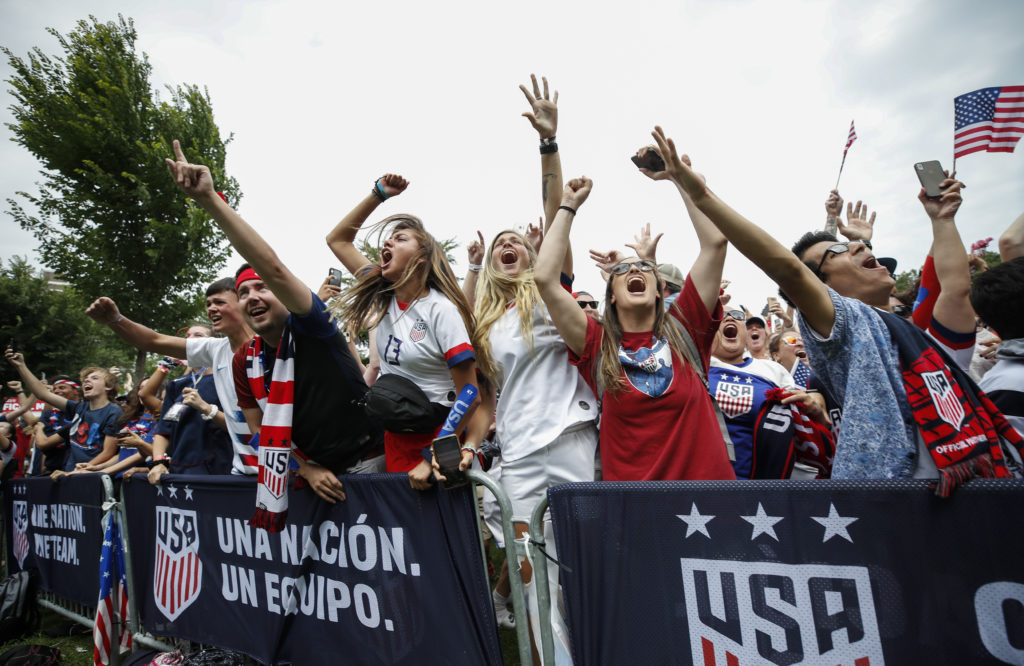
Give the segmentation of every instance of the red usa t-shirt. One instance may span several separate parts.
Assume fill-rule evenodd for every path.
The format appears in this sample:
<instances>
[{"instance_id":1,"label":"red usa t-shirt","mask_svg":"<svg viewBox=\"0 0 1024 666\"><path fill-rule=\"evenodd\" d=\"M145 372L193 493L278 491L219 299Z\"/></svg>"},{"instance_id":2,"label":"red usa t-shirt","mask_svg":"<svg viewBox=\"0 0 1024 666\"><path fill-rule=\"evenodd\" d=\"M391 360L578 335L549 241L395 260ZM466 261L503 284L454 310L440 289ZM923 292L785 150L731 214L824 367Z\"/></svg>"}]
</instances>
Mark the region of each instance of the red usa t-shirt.
<instances>
[{"instance_id":1,"label":"red usa t-shirt","mask_svg":"<svg viewBox=\"0 0 1024 666\"><path fill-rule=\"evenodd\" d=\"M624 334L621 347L637 367L624 368L625 388L603 393L600 433L600 445L603 479L609 481L674 480L734 480L735 476L708 393L696 372L665 345L660 345L649 332ZM717 304L713 317L709 314L688 276L685 285L670 312L689 332L700 352L700 362L707 368L712 343L722 317L722 304ZM603 333L601 325L588 317L585 345L581 356L570 353L570 360L596 392L595 380Z\"/></svg>"}]
</instances>

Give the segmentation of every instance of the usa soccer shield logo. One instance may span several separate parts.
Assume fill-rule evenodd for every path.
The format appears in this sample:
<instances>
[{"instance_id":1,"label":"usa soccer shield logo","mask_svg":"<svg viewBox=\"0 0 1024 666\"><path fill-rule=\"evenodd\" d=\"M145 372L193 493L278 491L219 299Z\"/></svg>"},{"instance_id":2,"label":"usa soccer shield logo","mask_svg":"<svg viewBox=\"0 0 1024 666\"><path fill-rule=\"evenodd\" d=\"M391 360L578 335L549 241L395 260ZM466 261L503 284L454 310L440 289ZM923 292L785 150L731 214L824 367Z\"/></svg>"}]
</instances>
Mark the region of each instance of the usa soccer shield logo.
<instances>
[{"instance_id":1,"label":"usa soccer shield logo","mask_svg":"<svg viewBox=\"0 0 1024 666\"><path fill-rule=\"evenodd\" d=\"M198 551L199 541L197 515L195 511L164 507L156 507L156 546L154 576L154 597L158 610L172 622L198 598L201 589L202 575L202 565Z\"/></svg>"},{"instance_id":2,"label":"usa soccer shield logo","mask_svg":"<svg viewBox=\"0 0 1024 666\"><path fill-rule=\"evenodd\" d=\"M951 384L943 371L938 371L922 373L922 378L928 389L939 416L956 430L960 430L965 414L963 406L957 397Z\"/></svg>"},{"instance_id":3,"label":"usa soccer shield logo","mask_svg":"<svg viewBox=\"0 0 1024 666\"><path fill-rule=\"evenodd\" d=\"M411 339L415 342L418 342L425 338L426 330L426 323L421 319L415 323L410 335Z\"/></svg>"},{"instance_id":4,"label":"usa soccer shield logo","mask_svg":"<svg viewBox=\"0 0 1024 666\"><path fill-rule=\"evenodd\" d=\"M715 398L723 414L731 419L751 411L754 399L754 386L750 384L744 384L719 381L716 388Z\"/></svg>"},{"instance_id":5,"label":"usa soccer shield logo","mask_svg":"<svg viewBox=\"0 0 1024 666\"><path fill-rule=\"evenodd\" d=\"M14 555L18 563L19 568L23 568L24 561L29 551L29 543L27 534L28 520L28 515L27 502L22 500L15 500L12 507L13 519L13 526L12 547Z\"/></svg>"}]
</instances>

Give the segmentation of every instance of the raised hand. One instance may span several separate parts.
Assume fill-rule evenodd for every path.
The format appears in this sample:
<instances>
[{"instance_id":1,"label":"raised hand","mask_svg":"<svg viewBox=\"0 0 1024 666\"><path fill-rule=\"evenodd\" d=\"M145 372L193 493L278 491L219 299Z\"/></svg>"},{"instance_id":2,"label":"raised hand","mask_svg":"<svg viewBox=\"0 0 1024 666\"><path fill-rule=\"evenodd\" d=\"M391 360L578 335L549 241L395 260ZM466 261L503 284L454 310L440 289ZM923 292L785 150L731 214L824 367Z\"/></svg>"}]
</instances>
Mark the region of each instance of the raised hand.
<instances>
[{"instance_id":1,"label":"raised hand","mask_svg":"<svg viewBox=\"0 0 1024 666\"><path fill-rule=\"evenodd\" d=\"M115 302L111 299L107 297L100 297L87 307L86 312L87 315L101 325L109 325L115 323L121 315Z\"/></svg>"},{"instance_id":2,"label":"raised hand","mask_svg":"<svg viewBox=\"0 0 1024 666\"><path fill-rule=\"evenodd\" d=\"M535 251L539 251L543 240L544 231L543 226L543 219L539 217L537 225L529 224L524 235L526 239L534 249Z\"/></svg>"},{"instance_id":3,"label":"raised hand","mask_svg":"<svg viewBox=\"0 0 1024 666\"><path fill-rule=\"evenodd\" d=\"M6 383L7 388L15 392L15 393L19 393L23 390L23 386L21 381L15 380L11 380Z\"/></svg>"},{"instance_id":4,"label":"raised hand","mask_svg":"<svg viewBox=\"0 0 1024 666\"><path fill-rule=\"evenodd\" d=\"M185 157L181 148L179 140L174 139L173 144L175 159L165 158L169 170L177 185L188 195L196 200L216 196L210 171L207 166L190 164Z\"/></svg>"},{"instance_id":5,"label":"raised hand","mask_svg":"<svg viewBox=\"0 0 1024 666\"><path fill-rule=\"evenodd\" d=\"M660 126L655 126L652 136L655 140L658 151L666 163L664 174L683 189L692 199L697 199L706 192L706 180L703 175L692 170L689 156L683 155L681 159L677 151L673 140L667 137ZM650 177L655 178L650 174L644 173Z\"/></svg>"},{"instance_id":6,"label":"raised hand","mask_svg":"<svg viewBox=\"0 0 1024 666\"><path fill-rule=\"evenodd\" d=\"M851 202L847 204L847 223L845 226L840 219L838 226L838 231L849 240L854 241L859 240L870 241L873 235L873 226L875 222L876 213L873 211L868 219L868 206L857 200L856 208Z\"/></svg>"},{"instance_id":7,"label":"raised hand","mask_svg":"<svg viewBox=\"0 0 1024 666\"><path fill-rule=\"evenodd\" d=\"M941 196L937 198L931 198L927 196L924 188L922 187L918 196L926 212L932 220L943 219L953 219L962 202L961 190L966 186L953 178L946 178L940 185L942 192Z\"/></svg>"},{"instance_id":8,"label":"raised hand","mask_svg":"<svg viewBox=\"0 0 1024 666\"><path fill-rule=\"evenodd\" d=\"M602 252L591 249L589 252L591 258L595 263L599 269L605 272L609 272L612 267L621 262L625 258L624 254L617 250L611 250L607 252Z\"/></svg>"},{"instance_id":9,"label":"raised hand","mask_svg":"<svg viewBox=\"0 0 1024 666\"><path fill-rule=\"evenodd\" d=\"M825 203L825 207L828 218L840 218L842 211L843 199L835 188L830 193Z\"/></svg>"},{"instance_id":10,"label":"raised hand","mask_svg":"<svg viewBox=\"0 0 1024 666\"><path fill-rule=\"evenodd\" d=\"M486 244L481 232L477 229L477 239L473 240L467 247L467 258L470 265L483 265L484 255L486 248Z\"/></svg>"},{"instance_id":11,"label":"raised hand","mask_svg":"<svg viewBox=\"0 0 1024 666\"><path fill-rule=\"evenodd\" d=\"M14 351L8 347L5 351L5 356L8 362L17 369L24 368L25 366L24 358L22 354Z\"/></svg>"},{"instance_id":12,"label":"raised hand","mask_svg":"<svg viewBox=\"0 0 1024 666\"><path fill-rule=\"evenodd\" d=\"M410 182L400 175L388 173L378 179L378 182L388 198L397 196L406 190Z\"/></svg>"},{"instance_id":13,"label":"raised hand","mask_svg":"<svg viewBox=\"0 0 1024 666\"><path fill-rule=\"evenodd\" d=\"M593 186L593 181L585 176L573 179L566 183L563 189L562 200L562 205L566 206L578 211L579 208L588 198Z\"/></svg>"},{"instance_id":14,"label":"raised hand","mask_svg":"<svg viewBox=\"0 0 1024 666\"><path fill-rule=\"evenodd\" d=\"M528 90L526 86L521 84L519 87L531 106L531 112L525 112L521 115L526 117L542 139L555 137L557 129L557 108L558 94L556 90L552 99L549 94L548 83L546 77L542 77L543 87L543 95L540 89L535 75L531 74L533 93Z\"/></svg>"},{"instance_id":15,"label":"raised hand","mask_svg":"<svg viewBox=\"0 0 1024 666\"><path fill-rule=\"evenodd\" d=\"M328 275L320 286L317 292L317 296L322 302L326 303L331 299L337 296L341 293L341 287L336 285L331 284L332 276Z\"/></svg>"},{"instance_id":16,"label":"raised hand","mask_svg":"<svg viewBox=\"0 0 1024 666\"><path fill-rule=\"evenodd\" d=\"M635 235L633 244L626 244L626 246L636 251L637 255L640 259L648 259L652 261L656 261L656 252L658 243L663 236L663 232L652 238L650 227L650 222L641 227L639 233Z\"/></svg>"}]
</instances>

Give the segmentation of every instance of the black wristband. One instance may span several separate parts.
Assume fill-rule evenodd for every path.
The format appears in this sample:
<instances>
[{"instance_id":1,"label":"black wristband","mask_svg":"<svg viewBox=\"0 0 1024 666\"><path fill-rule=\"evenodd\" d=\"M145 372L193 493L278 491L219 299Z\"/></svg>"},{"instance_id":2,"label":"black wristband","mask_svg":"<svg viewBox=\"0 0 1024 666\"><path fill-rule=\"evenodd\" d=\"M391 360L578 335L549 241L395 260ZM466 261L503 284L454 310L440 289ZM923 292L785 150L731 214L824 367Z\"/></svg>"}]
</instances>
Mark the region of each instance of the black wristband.
<instances>
[{"instance_id":1,"label":"black wristband","mask_svg":"<svg viewBox=\"0 0 1024 666\"><path fill-rule=\"evenodd\" d=\"M558 210L565 210L569 212L574 215L576 215L576 210L568 206L566 206L562 205L561 207L560 205Z\"/></svg>"},{"instance_id":2,"label":"black wristband","mask_svg":"<svg viewBox=\"0 0 1024 666\"><path fill-rule=\"evenodd\" d=\"M372 190L373 194L382 202L386 201L389 197L385 194L381 185L380 186L380 181L378 178L374 183Z\"/></svg>"},{"instance_id":3,"label":"black wristband","mask_svg":"<svg viewBox=\"0 0 1024 666\"><path fill-rule=\"evenodd\" d=\"M169 471L169 467L171 460L169 457L165 457L159 459L147 461L146 466L151 470L159 465L164 465Z\"/></svg>"},{"instance_id":4,"label":"black wristband","mask_svg":"<svg viewBox=\"0 0 1024 666\"><path fill-rule=\"evenodd\" d=\"M558 152L558 145L553 141L549 143L542 143L540 146L539 151L541 155L556 153Z\"/></svg>"}]
</instances>

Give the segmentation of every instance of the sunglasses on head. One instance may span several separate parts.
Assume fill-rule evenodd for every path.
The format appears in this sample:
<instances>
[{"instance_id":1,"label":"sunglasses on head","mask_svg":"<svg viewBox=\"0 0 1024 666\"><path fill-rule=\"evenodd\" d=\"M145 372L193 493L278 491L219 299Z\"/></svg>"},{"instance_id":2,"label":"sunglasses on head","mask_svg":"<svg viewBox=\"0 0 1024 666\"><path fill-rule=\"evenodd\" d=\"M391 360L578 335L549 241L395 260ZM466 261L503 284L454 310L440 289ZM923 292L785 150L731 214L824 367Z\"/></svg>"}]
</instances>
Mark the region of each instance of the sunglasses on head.
<instances>
[{"instance_id":1,"label":"sunglasses on head","mask_svg":"<svg viewBox=\"0 0 1024 666\"><path fill-rule=\"evenodd\" d=\"M608 271L611 275L621 275L627 273L633 266L637 267L640 271L647 272L651 272L656 269L656 265L654 262L647 260L641 260L637 262L622 262L611 267Z\"/></svg>"},{"instance_id":2,"label":"sunglasses on head","mask_svg":"<svg viewBox=\"0 0 1024 666\"><path fill-rule=\"evenodd\" d=\"M787 345L792 346L802 343L802 339L794 335L788 335L781 338L781 341Z\"/></svg>"},{"instance_id":3,"label":"sunglasses on head","mask_svg":"<svg viewBox=\"0 0 1024 666\"><path fill-rule=\"evenodd\" d=\"M743 311L737 310L729 310L724 313L725 317L730 317L737 321L746 321L746 315Z\"/></svg>"},{"instance_id":4,"label":"sunglasses on head","mask_svg":"<svg viewBox=\"0 0 1024 666\"><path fill-rule=\"evenodd\" d=\"M866 246L869 250L873 248L870 241L859 241L838 242L826 248L821 260L814 272L820 279L820 271L826 260L831 255L838 255L849 251L851 244L857 243L861 243Z\"/></svg>"},{"instance_id":5,"label":"sunglasses on head","mask_svg":"<svg viewBox=\"0 0 1024 666\"><path fill-rule=\"evenodd\" d=\"M589 307L596 310L598 307L598 301L594 300L579 300L577 302L582 309L586 309L589 305Z\"/></svg>"}]
</instances>

